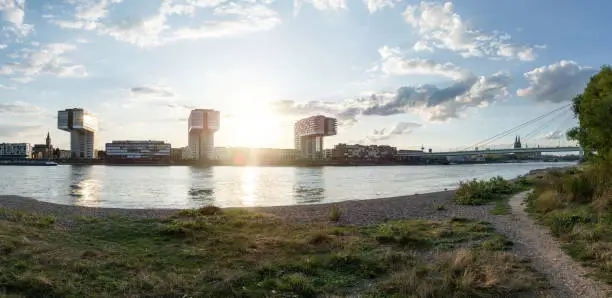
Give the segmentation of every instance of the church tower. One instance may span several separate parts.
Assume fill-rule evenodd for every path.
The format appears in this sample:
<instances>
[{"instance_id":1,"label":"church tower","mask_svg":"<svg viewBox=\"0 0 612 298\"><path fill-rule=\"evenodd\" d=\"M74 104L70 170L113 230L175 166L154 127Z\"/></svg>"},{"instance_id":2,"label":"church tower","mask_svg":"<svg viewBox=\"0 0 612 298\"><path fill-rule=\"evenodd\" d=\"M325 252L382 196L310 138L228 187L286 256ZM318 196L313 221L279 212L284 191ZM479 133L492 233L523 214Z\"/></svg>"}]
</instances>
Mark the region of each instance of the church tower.
<instances>
[{"instance_id":1,"label":"church tower","mask_svg":"<svg viewBox=\"0 0 612 298\"><path fill-rule=\"evenodd\" d=\"M514 145L514 149L518 149L522 148L522 145L520 140L520 136L516 136L515 139Z\"/></svg>"},{"instance_id":2,"label":"church tower","mask_svg":"<svg viewBox=\"0 0 612 298\"><path fill-rule=\"evenodd\" d=\"M47 148L50 148L51 146L51 140L49 132L48 133L46 139L46 144Z\"/></svg>"}]
</instances>

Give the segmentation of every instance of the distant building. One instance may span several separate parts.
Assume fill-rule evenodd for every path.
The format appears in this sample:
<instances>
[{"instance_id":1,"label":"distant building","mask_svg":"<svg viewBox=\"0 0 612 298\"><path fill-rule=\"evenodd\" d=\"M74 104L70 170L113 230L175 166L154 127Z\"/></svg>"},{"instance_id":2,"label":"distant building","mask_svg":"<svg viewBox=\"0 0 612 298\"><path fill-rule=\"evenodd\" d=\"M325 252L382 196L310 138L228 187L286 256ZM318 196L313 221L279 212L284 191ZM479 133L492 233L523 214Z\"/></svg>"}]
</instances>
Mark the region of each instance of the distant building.
<instances>
[{"instance_id":1,"label":"distant building","mask_svg":"<svg viewBox=\"0 0 612 298\"><path fill-rule=\"evenodd\" d=\"M0 143L0 159L27 159L31 158L32 154L32 148L30 144L26 143Z\"/></svg>"},{"instance_id":2,"label":"distant building","mask_svg":"<svg viewBox=\"0 0 612 298\"><path fill-rule=\"evenodd\" d=\"M196 160L208 160L212 159L212 155L214 148L214 133L220 129L220 112L210 109L197 109L191 111L188 122L188 144L193 154L193 158Z\"/></svg>"},{"instance_id":3,"label":"distant building","mask_svg":"<svg viewBox=\"0 0 612 298\"><path fill-rule=\"evenodd\" d=\"M323 158L327 160L332 159L333 155L333 149L324 149L323 152Z\"/></svg>"},{"instance_id":4,"label":"distant building","mask_svg":"<svg viewBox=\"0 0 612 298\"><path fill-rule=\"evenodd\" d=\"M70 142L72 158L81 158L94 159L94 134L97 129L97 119L90 113L82 109L74 108L72 109L67 109L62 111L58 111L58 129L70 132L71 136L71 142Z\"/></svg>"},{"instance_id":5,"label":"distant building","mask_svg":"<svg viewBox=\"0 0 612 298\"><path fill-rule=\"evenodd\" d=\"M513 147L514 149L518 149L522 148L521 139L520 141L520 136L516 136L515 139L514 145Z\"/></svg>"},{"instance_id":6,"label":"distant building","mask_svg":"<svg viewBox=\"0 0 612 298\"><path fill-rule=\"evenodd\" d=\"M355 145L343 144L342 143L334 146L334 148L332 151L332 158L338 160L389 160L394 159L397 155L397 148L392 146L384 145L365 145L353 144Z\"/></svg>"},{"instance_id":7,"label":"distant building","mask_svg":"<svg viewBox=\"0 0 612 298\"><path fill-rule=\"evenodd\" d=\"M45 144L35 144L32 149L32 158L35 159L43 159L47 160L55 158L54 157L54 149L51 143L51 140L50 135L48 132L45 142L46 140Z\"/></svg>"},{"instance_id":8,"label":"distant building","mask_svg":"<svg viewBox=\"0 0 612 298\"><path fill-rule=\"evenodd\" d=\"M71 157L71 151L69 150L59 150L59 157L57 158L62 159L70 159Z\"/></svg>"},{"instance_id":9,"label":"distant building","mask_svg":"<svg viewBox=\"0 0 612 298\"><path fill-rule=\"evenodd\" d=\"M294 149L264 148L251 148L237 147L233 148L221 147L217 147L214 151L214 159L215 159L223 163L238 164L256 164L277 163L292 162L298 159L298 152Z\"/></svg>"},{"instance_id":10,"label":"distant building","mask_svg":"<svg viewBox=\"0 0 612 298\"><path fill-rule=\"evenodd\" d=\"M337 134L337 119L326 117L321 115L317 115L299 120L294 124L294 132L295 148L300 154L300 158L307 159L319 159L323 158L323 137L335 135Z\"/></svg>"},{"instance_id":11,"label":"distant building","mask_svg":"<svg viewBox=\"0 0 612 298\"><path fill-rule=\"evenodd\" d=\"M398 160L414 160L418 159L426 154L426 153L421 150L398 150L396 158Z\"/></svg>"},{"instance_id":12,"label":"distant building","mask_svg":"<svg viewBox=\"0 0 612 298\"><path fill-rule=\"evenodd\" d=\"M171 159L171 145L162 141L112 141L112 143L106 143L106 161L110 163L170 163Z\"/></svg>"}]
</instances>

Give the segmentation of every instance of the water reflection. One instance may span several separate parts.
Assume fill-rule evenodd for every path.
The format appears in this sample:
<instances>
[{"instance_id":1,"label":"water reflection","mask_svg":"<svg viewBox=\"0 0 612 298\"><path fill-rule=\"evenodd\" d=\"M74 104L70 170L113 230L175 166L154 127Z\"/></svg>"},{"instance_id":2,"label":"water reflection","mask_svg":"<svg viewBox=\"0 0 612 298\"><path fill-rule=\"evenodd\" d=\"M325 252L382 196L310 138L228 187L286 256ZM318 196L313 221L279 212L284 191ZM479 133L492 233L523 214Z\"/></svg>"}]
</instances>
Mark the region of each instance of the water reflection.
<instances>
[{"instance_id":1,"label":"water reflection","mask_svg":"<svg viewBox=\"0 0 612 298\"><path fill-rule=\"evenodd\" d=\"M258 199L257 194L256 194L260 178L260 167L244 167L242 172L241 181L241 185L242 195L241 197L243 206L254 206Z\"/></svg>"},{"instance_id":2,"label":"water reflection","mask_svg":"<svg viewBox=\"0 0 612 298\"><path fill-rule=\"evenodd\" d=\"M100 197L99 197L101 186L101 182L92 177L92 167L88 166L82 166L78 167L74 167L73 171L71 171L71 180L72 184L69 185L69 190L70 196L76 199L75 205L84 206L91 206L93 207L100 206Z\"/></svg>"},{"instance_id":3,"label":"water reflection","mask_svg":"<svg viewBox=\"0 0 612 298\"><path fill-rule=\"evenodd\" d=\"M213 172L210 167L206 168L190 167L191 176L191 186L187 192L189 199L197 201L199 205L213 205L215 201L215 190L211 186L213 178Z\"/></svg>"},{"instance_id":4,"label":"water reflection","mask_svg":"<svg viewBox=\"0 0 612 298\"><path fill-rule=\"evenodd\" d=\"M295 203L300 204L319 203L325 199L325 182L323 176L323 168L313 168L309 170L307 175L296 172L295 179L295 183L293 187L293 194L295 201Z\"/></svg>"}]
</instances>

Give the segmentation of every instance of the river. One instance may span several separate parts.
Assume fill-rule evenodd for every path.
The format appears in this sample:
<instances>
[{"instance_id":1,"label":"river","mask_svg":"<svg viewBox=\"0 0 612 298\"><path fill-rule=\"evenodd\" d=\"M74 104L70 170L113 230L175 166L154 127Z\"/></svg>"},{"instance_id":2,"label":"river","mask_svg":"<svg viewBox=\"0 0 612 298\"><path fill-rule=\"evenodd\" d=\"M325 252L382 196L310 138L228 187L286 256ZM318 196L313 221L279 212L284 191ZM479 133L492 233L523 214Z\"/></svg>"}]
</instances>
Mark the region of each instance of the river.
<instances>
[{"instance_id":1,"label":"river","mask_svg":"<svg viewBox=\"0 0 612 298\"><path fill-rule=\"evenodd\" d=\"M80 166L62 165L54 167L22 166L0 166L0 195L18 195L61 204L97 207L139 208L190 208L213 204L220 207L253 206L269 206L319 203L409 195L456 188L461 180L489 178L497 175L507 178L513 178L534 169L568 166L575 163L553 163L536 162L532 163L422 166L312 167L215 167L203 168L180 166Z\"/></svg>"}]
</instances>

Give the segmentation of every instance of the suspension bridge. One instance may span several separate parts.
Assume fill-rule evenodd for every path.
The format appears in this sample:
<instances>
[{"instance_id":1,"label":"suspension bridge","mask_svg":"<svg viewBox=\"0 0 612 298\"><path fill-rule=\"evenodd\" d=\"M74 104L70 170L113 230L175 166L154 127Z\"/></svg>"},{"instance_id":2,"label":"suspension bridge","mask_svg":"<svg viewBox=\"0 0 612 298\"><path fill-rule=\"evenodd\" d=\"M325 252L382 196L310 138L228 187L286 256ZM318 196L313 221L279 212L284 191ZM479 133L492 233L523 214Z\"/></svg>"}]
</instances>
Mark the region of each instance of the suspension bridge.
<instances>
[{"instance_id":1,"label":"suspension bridge","mask_svg":"<svg viewBox=\"0 0 612 298\"><path fill-rule=\"evenodd\" d=\"M445 156L448 158L464 156L506 155L509 154L526 154L536 156L542 153L552 153L577 152L582 156L584 151L579 145L569 146L541 146L529 147L522 145L529 141L533 142L542 138L543 131L550 131L550 135L559 139L566 134L560 130L569 123L573 123L572 119L573 115L571 108L571 104L567 104L497 134L460 150L445 151L441 152L424 151L423 146L420 151L413 151L404 153L403 156L423 156L440 157ZM518 135L519 132L526 132L521 139L517 138L511 148L507 148L491 149L490 147L497 142L509 136Z\"/></svg>"}]
</instances>

